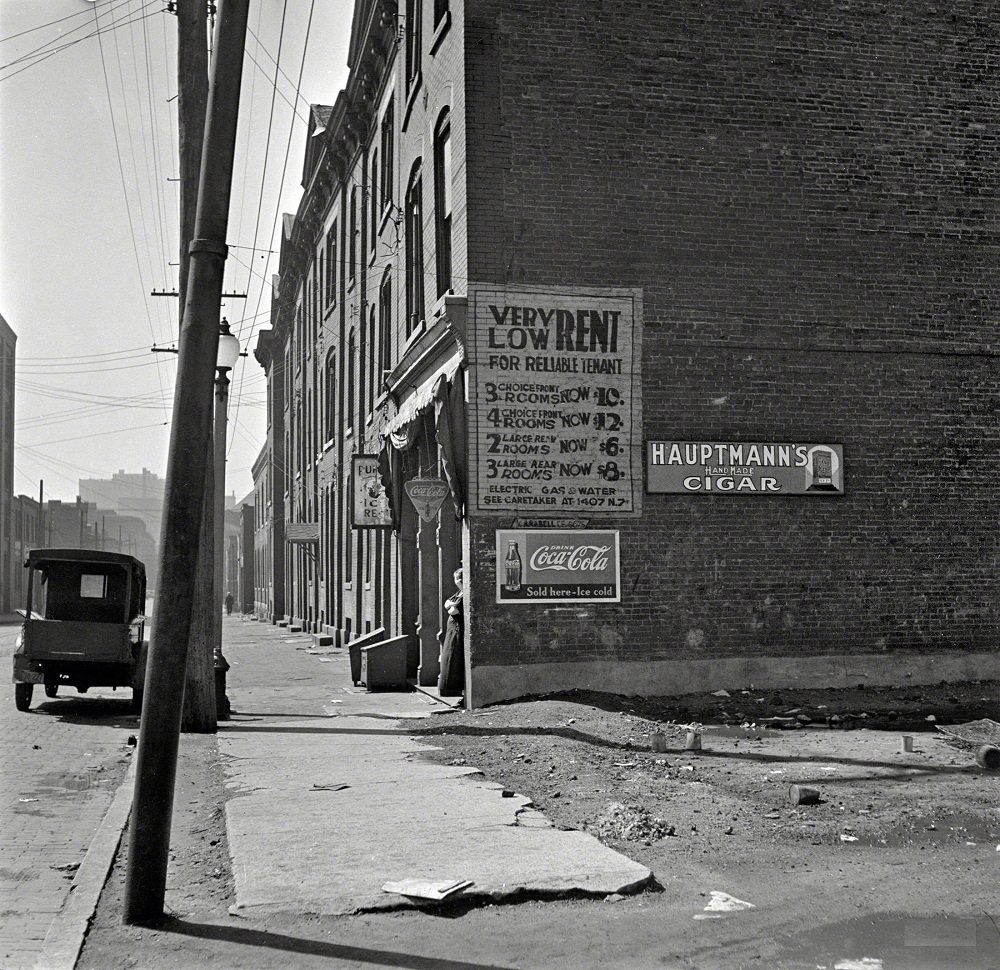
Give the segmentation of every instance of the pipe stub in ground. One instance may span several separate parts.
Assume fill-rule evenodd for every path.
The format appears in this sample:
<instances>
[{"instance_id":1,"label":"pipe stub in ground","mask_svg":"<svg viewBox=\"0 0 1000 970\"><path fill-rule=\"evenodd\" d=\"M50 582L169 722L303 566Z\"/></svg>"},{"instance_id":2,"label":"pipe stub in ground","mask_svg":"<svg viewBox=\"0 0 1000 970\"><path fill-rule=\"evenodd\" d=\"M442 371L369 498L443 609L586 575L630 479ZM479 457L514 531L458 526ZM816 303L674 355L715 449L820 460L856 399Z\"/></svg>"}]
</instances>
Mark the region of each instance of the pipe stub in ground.
<instances>
[{"instance_id":1,"label":"pipe stub in ground","mask_svg":"<svg viewBox=\"0 0 1000 970\"><path fill-rule=\"evenodd\" d=\"M978 748L975 760L980 766L990 770L1000 770L1000 748L994 745L986 744Z\"/></svg>"},{"instance_id":2,"label":"pipe stub in ground","mask_svg":"<svg viewBox=\"0 0 1000 970\"><path fill-rule=\"evenodd\" d=\"M790 805L810 805L819 803L820 799L820 793L818 789L812 788L804 785L790 784L788 792L788 797Z\"/></svg>"}]
</instances>

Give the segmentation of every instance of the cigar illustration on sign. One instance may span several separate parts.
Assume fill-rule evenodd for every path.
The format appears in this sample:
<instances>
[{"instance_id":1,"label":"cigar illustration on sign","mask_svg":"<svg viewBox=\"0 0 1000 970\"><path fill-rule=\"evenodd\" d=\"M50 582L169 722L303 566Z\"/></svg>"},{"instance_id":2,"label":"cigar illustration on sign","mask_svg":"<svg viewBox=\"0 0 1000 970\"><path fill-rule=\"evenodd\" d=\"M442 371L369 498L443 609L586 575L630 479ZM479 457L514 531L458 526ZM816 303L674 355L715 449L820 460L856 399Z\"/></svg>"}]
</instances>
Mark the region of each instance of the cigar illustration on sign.
<instances>
[{"instance_id":1,"label":"cigar illustration on sign","mask_svg":"<svg viewBox=\"0 0 1000 970\"><path fill-rule=\"evenodd\" d=\"M612 530L501 530L496 532L496 602L504 603L620 602L620 584L619 533Z\"/></svg>"}]
</instances>

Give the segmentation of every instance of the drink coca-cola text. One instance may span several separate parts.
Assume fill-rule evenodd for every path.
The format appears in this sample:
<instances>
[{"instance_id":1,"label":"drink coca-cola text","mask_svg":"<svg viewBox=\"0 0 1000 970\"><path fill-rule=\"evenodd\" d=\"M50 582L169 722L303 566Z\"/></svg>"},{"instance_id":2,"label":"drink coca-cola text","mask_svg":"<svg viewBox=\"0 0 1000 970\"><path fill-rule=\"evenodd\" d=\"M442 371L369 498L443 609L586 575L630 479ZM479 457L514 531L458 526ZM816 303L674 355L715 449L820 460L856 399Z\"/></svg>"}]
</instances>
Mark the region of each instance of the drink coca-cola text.
<instances>
[{"instance_id":1,"label":"drink coca-cola text","mask_svg":"<svg viewBox=\"0 0 1000 970\"><path fill-rule=\"evenodd\" d=\"M612 546L583 545L572 547L547 545L536 548L529 561L530 568L537 571L547 570L593 572L607 570L609 563L608 553Z\"/></svg>"}]
</instances>

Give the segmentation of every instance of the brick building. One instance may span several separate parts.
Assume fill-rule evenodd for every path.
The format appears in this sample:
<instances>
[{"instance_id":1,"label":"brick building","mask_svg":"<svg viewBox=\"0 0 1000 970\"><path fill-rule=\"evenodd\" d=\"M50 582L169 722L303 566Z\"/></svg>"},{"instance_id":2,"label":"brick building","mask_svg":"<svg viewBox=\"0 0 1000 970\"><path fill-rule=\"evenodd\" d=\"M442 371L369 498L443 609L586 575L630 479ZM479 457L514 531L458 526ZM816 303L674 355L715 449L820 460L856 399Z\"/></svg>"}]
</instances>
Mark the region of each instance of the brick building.
<instances>
[{"instance_id":1,"label":"brick building","mask_svg":"<svg viewBox=\"0 0 1000 970\"><path fill-rule=\"evenodd\" d=\"M557 4L405 0L356 4L346 90L310 115L301 205L285 222L272 320L256 351L268 375L275 484L289 541L272 541L284 569L285 621L346 640L376 628L407 637L407 673L422 684L434 682L453 566L466 567L466 693L472 703L573 687L656 694L723 686L914 681L997 675L996 539L997 245L993 222L1000 182L991 66L1000 48L986 5L777 4ZM378 457L391 528L352 528L352 484L370 468ZM446 481L445 506L425 522L404 492L412 478ZM590 568L601 582L561 583L566 568L578 579Z\"/></svg>"},{"instance_id":2,"label":"brick building","mask_svg":"<svg viewBox=\"0 0 1000 970\"><path fill-rule=\"evenodd\" d=\"M13 487L14 461L16 351L17 335L0 314L0 612L8 613L20 605L13 592L16 584L15 571L19 573L14 555L13 515L14 491Z\"/></svg>"}]
</instances>

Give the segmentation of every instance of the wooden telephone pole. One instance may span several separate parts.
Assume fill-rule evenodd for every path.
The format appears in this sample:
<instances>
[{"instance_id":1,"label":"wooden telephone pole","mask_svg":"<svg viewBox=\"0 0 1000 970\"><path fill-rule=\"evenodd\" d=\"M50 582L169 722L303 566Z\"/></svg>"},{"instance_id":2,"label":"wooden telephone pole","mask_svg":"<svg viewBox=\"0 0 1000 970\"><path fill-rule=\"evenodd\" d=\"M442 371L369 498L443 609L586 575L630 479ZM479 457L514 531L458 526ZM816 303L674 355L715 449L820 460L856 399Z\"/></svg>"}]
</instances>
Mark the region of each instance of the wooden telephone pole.
<instances>
[{"instance_id":1,"label":"wooden telephone pole","mask_svg":"<svg viewBox=\"0 0 1000 970\"><path fill-rule=\"evenodd\" d=\"M221 298L240 90L246 34L249 0L220 0L194 235L189 247L190 256L184 317L180 332L177 376L168 456L161 546L159 554L159 593L156 599L146 673L146 684L137 754L137 771L130 828L123 917L128 925L162 919L188 648L194 604L198 542L201 534L212 419Z\"/></svg>"},{"instance_id":2,"label":"wooden telephone pole","mask_svg":"<svg viewBox=\"0 0 1000 970\"><path fill-rule=\"evenodd\" d=\"M207 0L176 0L178 27L177 65L178 71L178 110L180 198L179 311L183 323L187 292L189 259L188 248L194 234L208 95ZM214 675L215 596L212 584L212 516L213 503L212 464L207 458L209 479L205 490L202 533L199 539L198 578L185 682L182 731L192 733L214 733L217 727Z\"/></svg>"}]
</instances>

